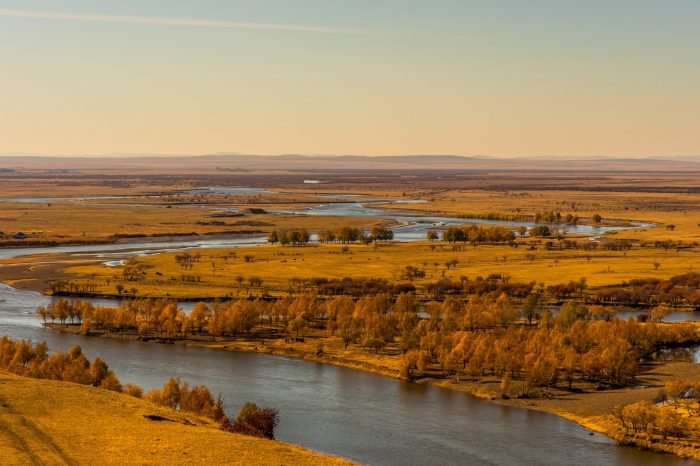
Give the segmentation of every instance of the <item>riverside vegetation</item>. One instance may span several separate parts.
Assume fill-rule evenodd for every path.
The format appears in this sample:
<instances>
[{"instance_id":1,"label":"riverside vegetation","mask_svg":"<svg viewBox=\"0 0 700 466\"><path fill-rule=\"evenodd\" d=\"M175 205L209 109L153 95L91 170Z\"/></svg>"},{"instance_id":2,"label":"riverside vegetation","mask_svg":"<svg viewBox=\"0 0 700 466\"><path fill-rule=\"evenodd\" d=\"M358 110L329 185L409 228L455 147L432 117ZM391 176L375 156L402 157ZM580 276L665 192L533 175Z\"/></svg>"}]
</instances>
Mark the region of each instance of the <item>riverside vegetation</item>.
<instances>
[{"instance_id":1,"label":"riverside vegetation","mask_svg":"<svg viewBox=\"0 0 700 466\"><path fill-rule=\"evenodd\" d=\"M127 464L171 465L184 463L202 466L216 464L248 465L252 463L274 466L281 464L318 465L338 465L350 463L340 459L315 453L299 447L261 438L226 432L220 429L218 424L202 417L155 404L148 401L112 391L74 383L19 376L0 371L0 457L4 466L23 466L29 464L100 464L117 466Z\"/></svg>"},{"instance_id":2,"label":"riverside vegetation","mask_svg":"<svg viewBox=\"0 0 700 466\"><path fill-rule=\"evenodd\" d=\"M160 389L154 388L144 394L141 387L130 384L122 385L115 374L101 358L97 357L91 362L84 356L79 345L75 345L66 353L58 351L49 355L47 346L45 342L33 344L24 340L14 341L5 336L0 339L0 370L21 376L75 383L104 389L146 400L179 412L193 414L210 420L220 425L221 430L274 440L274 428L278 422L278 414L275 409L258 407L252 403L246 403L241 409L236 419L232 421L227 417L223 409L221 396L215 400L209 389L203 385L190 386L187 382L182 383L179 378L170 378Z\"/></svg>"},{"instance_id":3,"label":"riverside vegetation","mask_svg":"<svg viewBox=\"0 0 700 466\"><path fill-rule=\"evenodd\" d=\"M699 328L691 323L675 324L621 320L598 308L568 300L555 315L539 308L537 294L529 294L520 311L505 292L470 297L467 301L449 297L442 301L421 302L411 293L402 293L395 297L382 293L360 297L338 296L323 299L317 294L307 293L271 301L240 299L207 304L200 301L188 315L173 301L140 299L125 302L121 307L95 307L86 301L58 299L51 307L41 307L36 311L42 319L61 322L50 326L73 329L85 334L164 341L181 341L205 345L234 343L241 340L254 344L256 350L286 346L291 349L296 342L312 345L313 357L342 364L345 359L353 359L353 346L369 355L369 359L355 358L355 362L364 362L364 368L411 380L453 381L472 392L494 380L498 381L497 396L503 399L530 399L551 398L566 393L587 394L635 386L637 377L650 370L657 355L668 349L691 346L700 342ZM649 435L643 440L654 448L692 454L697 438L697 424L693 421L680 424L676 430L664 428L679 413L665 414L668 410L649 416L642 430ZM630 421L634 408L616 408L618 422L612 434L623 432L622 441L644 444L639 438L639 423ZM688 397L696 396L697 388L693 385L688 391ZM169 398L154 395L155 400Z\"/></svg>"}]
</instances>

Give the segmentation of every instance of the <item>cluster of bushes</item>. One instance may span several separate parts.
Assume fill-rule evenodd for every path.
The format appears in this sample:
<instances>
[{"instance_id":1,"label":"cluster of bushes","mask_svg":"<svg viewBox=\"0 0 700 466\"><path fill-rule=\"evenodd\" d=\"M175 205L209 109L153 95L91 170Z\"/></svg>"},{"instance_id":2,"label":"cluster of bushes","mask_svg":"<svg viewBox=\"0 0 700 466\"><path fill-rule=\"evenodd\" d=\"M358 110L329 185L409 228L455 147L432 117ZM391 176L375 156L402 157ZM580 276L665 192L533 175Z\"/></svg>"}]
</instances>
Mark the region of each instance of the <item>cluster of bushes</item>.
<instances>
[{"instance_id":1,"label":"cluster of bushes","mask_svg":"<svg viewBox=\"0 0 700 466\"><path fill-rule=\"evenodd\" d=\"M236 420L232 422L226 418L220 427L225 431L269 439L274 439L274 429L280 420L277 409L259 407L255 404L250 402L243 405L238 414Z\"/></svg>"}]
</instances>

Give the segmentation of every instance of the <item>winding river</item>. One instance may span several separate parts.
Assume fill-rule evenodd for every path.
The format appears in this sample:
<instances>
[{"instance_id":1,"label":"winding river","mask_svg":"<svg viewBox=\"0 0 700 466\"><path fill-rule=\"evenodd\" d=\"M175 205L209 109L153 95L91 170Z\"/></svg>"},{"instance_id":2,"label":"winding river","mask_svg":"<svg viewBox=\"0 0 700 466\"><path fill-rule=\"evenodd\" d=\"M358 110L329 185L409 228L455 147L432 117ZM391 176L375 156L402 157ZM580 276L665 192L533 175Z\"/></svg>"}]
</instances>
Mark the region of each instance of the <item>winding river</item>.
<instances>
[{"instance_id":1,"label":"winding river","mask_svg":"<svg viewBox=\"0 0 700 466\"><path fill-rule=\"evenodd\" d=\"M34 313L36 306L47 302L49 298L33 292L22 291L0 284L0 335L48 342L53 350L65 350L75 343L80 344L88 357L102 356L125 382L137 383L147 389L162 385L170 375L205 385L224 395L226 412L235 413L239 406L248 401L279 408L281 420L277 433L280 440L299 444L318 451L339 455L359 462L380 465L420 465L443 464L494 465L666 465L693 464L672 456L656 454L619 446L604 436L552 415L530 410L495 405L462 393L436 387L412 384L360 371L277 356L232 352L179 345L165 345L65 334L42 328Z\"/></svg>"},{"instance_id":2,"label":"winding river","mask_svg":"<svg viewBox=\"0 0 700 466\"><path fill-rule=\"evenodd\" d=\"M87 357L103 356L124 382L136 383L147 389L162 385L169 376L178 376L195 383L202 383L223 394L227 412L234 413L241 404L250 401L279 409L281 420L277 433L279 439L323 452L339 455L359 462L380 465L421 465L444 464L489 465L671 465L694 464L672 456L656 454L619 446L606 437L555 416L540 412L491 404L466 394L430 386L418 385L359 371L276 356L232 352L179 345L166 345L71 335L44 329L34 314L37 305L48 303L49 297L0 284L0 335L48 342L51 350L65 350L75 343L81 344ZM172 242L0 250L0 259L40 252L75 252L88 254L147 253L164 248L208 247L251 244L251 239L211 240ZM424 237L423 223L411 224L410 215L396 215L383 209L374 209L379 216L409 223L395 231L405 240ZM359 208L367 215L372 208L355 202L305 210L305 214L328 215L355 214ZM462 225L464 219L420 218L417 222L455 222ZM263 240L253 239L252 245Z\"/></svg>"}]
</instances>

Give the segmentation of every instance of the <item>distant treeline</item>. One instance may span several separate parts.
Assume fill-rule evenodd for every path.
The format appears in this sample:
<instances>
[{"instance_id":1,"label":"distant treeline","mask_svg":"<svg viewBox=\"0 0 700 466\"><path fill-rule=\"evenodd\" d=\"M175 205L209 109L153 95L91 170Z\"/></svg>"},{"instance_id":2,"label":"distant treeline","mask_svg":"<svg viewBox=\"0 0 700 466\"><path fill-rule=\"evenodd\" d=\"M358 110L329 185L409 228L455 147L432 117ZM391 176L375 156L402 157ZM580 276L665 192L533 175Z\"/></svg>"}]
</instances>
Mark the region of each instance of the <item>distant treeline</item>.
<instances>
[{"instance_id":1,"label":"distant treeline","mask_svg":"<svg viewBox=\"0 0 700 466\"><path fill-rule=\"evenodd\" d=\"M327 229L318 231L318 241L322 243L329 243L338 242L344 244L359 242L368 243L383 241L393 240L394 236L393 231L387 228L375 227L368 232L362 230L354 227L342 227L335 230ZM306 245L310 240L311 234L303 228L298 230L273 230L269 235L267 241L272 244L279 243L284 246L289 244L294 245Z\"/></svg>"},{"instance_id":2,"label":"distant treeline","mask_svg":"<svg viewBox=\"0 0 700 466\"><path fill-rule=\"evenodd\" d=\"M554 209L549 211L543 211L532 214L519 213L497 212L493 211L478 213L457 214L457 218L490 220L505 221L533 221L537 223L563 224L574 225L579 223L579 215L570 213L564 214ZM599 224L602 219L599 214L593 214L592 221Z\"/></svg>"},{"instance_id":3,"label":"distant treeline","mask_svg":"<svg viewBox=\"0 0 700 466\"><path fill-rule=\"evenodd\" d=\"M655 278L636 279L625 282L618 286L605 287L596 291L593 296L595 300L602 303L658 305L662 304L673 305L683 305L700 306L700 272L691 272L675 276L667 280L663 280Z\"/></svg>"},{"instance_id":4,"label":"distant treeline","mask_svg":"<svg viewBox=\"0 0 700 466\"><path fill-rule=\"evenodd\" d=\"M505 243L515 241L515 234L512 230L499 226L490 226L466 225L461 227L451 226L442 232L442 240L451 243L463 242L464 243L469 242L473 244L492 243ZM438 239L430 236L430 232L428 232L428 239Z\"/></svg>"}]
</instances>

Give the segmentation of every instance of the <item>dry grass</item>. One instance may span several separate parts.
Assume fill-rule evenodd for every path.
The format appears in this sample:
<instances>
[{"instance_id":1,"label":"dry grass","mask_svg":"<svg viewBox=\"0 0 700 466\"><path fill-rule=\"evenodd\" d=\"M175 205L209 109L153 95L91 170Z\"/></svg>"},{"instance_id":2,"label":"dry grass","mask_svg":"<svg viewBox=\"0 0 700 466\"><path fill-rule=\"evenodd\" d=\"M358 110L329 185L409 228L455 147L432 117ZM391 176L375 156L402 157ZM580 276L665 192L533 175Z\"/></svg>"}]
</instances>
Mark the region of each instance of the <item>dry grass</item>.
<instances>
[{"instance_id":1,"label":"dry grass","mask_svg":"<svg viewBox=\"0 0 700 466\"><path fill-rule=\"evenodd\" d=\"M700 194L681 193L599 192L589 192L573 190L513 191L469 190L449 189L435 192L427 190L412 193L410 197L420 199L427 199L427 203L403 206L421 213L468 214L492 212L528 215L543 211L558 210L564 214L571 213L583 218L588 218L595 213L601 214L604 219L621 219L660 223L662 228L640 229L620 232L615 236L640 240L672 239L691 243L700 240L700 224L697 219L700 214ZM672 230L668 230L664 227L671 224L676 227Z\"/></svg>"},{"instance_id":2,"label":"dry grass","mask_svg":"<svg viewBox=\"0 0 700 466\"><path fill-rule=\"evenodd\" d=\"M238 217L213 217L217 210L210 207L180 206L169 208L165 206L99 206L74 203L32 204L0 202L0 225L7 234L23 232L29 236L24 242L36 241L47 242L93 242L111 240L114 235L180 235L194 233L200 235L215 234L224 235L252 233L265 234L274 229L293 229L300 228L313 229L321 225L333 228L348 225L348 219L336 217L309 217L300 215L284 214L245 215ZM355 225L369 227L386 222L368 218L351 221ZM223 226L211 222L224 222Z\"/></svg>"},{"instance_id":3,"label":"dry grass","mask_svg":"<svg viewBox=\"0 0 700 466\"><path fill-rule=\"evenodd\" d=\"M317 465L350 464L343 460L310 452L299 447L271 441L222 432L208 421L189 415L183 415L171 410L121 394L70 383L31 379L0 373L0 457L3 465L46 464L132 464L155 465L189 464L198 465L227 464L302 464ZM169 420L157 421L146 419L145 415L157 415Z\"/></svg>"},{"instance_id":4,"label":"dry grass","mask_svg":"<svg viewBox=\"0 0 700 466\"><path fill-rule=\"evenodd\" d=\"M414 285L423 285L446 277L459 281L463 275L472 279L494 273L508 275L513 282L536 282L548 285L586 278L589 285L594 287L615 284L635 278L665 278L700 269L700 258L696 252L680 252L655 248L635 248L627 252L607 251L528 251L525 247L491 246L466 247L463 251L452 251L452 247L444 243L417 242L387 244L378 246L350 245L350 254L341 253L342 245L314 245L303 247L262 246L238 248L231 250L211 249L200 252L203 257L188 270L184 270L176 263L175 256L179 253L165 253L141 258L137 261L144 265L143 281L125 283L127 290L134 286L141 296L191 298L246 296L250 293L257 294L261 291L249 288L245 282L240 287L235 280L237 276L262 278L264 289L274 293L285 293L289 288L289 278L324 278L369 277L400 281L402 272L409 265L426 270L426 278L414 281ZM114 294L122 269L95 264L67 268L65 272L80 277L77 281L97 283L97 293ZM180 279L181 274L201 276L201 283L183 283ZM238 258L224 261L221 257L230 251L234 251ZM456 267L448 269L444 263L453 259L459 261ZM250 262L244 262L245 255L252 258ZM658 269L653 268L655 262L661 264Z\"/></svg>"}]
</instances>

